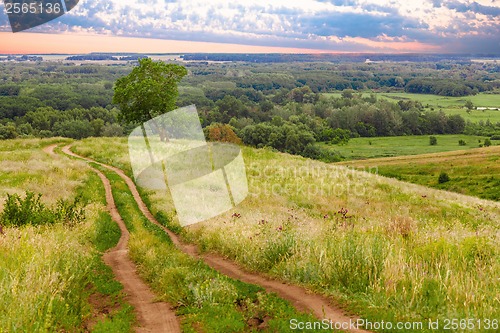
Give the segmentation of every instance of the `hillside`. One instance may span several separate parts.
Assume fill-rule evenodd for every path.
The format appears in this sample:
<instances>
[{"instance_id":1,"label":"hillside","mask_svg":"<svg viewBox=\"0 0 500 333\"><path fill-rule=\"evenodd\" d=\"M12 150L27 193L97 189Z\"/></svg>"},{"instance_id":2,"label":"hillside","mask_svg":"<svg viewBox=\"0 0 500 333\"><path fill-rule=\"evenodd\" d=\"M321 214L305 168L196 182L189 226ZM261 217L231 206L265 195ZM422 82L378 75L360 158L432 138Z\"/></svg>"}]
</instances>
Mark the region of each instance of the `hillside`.
<instances>
[{"instance_id":1,"label":"hillside","mask_svg":"<svg viewBox=\"0 0 500 333\"><path fill-rule=\"evenodd\" d=\"M500 145L486 148L478 148L465 151L454 151L450 152L372 159L344 162L338 163L341 165L368 170L369 169L382 175L413 183L479 197L496 201L500 201L500 166L498 162L500 158ZM446 172L451 180L440 184L438 179L441 172Z\"/></svg>"},{"instance_id":2,"label":"hillside","mask_svg":"<svg viewBox=\"0 0 500 333\"><path fill-rule=\"evenodd\" d=\"M267 150L244 148L244 153L251 194L240 206L218 217L182 230L181 234L184 239L197 243L204 251L215 251L235 260L249 270L262 272L279 279L305 285L314 290L330 296L358 314L371 320L400 321L425 321L429 319L462 318L498 318L500 306L496 293L499 289L500 251L497 245L500 240L500 203L429 188L350 169L343 166L327 164ZM75 144L75 151L129 171L126 141L122 139L88 139ZM142 191L154 213L172 227L176 224L172 202L166 192Z\"/></svg>"}]
</instances>

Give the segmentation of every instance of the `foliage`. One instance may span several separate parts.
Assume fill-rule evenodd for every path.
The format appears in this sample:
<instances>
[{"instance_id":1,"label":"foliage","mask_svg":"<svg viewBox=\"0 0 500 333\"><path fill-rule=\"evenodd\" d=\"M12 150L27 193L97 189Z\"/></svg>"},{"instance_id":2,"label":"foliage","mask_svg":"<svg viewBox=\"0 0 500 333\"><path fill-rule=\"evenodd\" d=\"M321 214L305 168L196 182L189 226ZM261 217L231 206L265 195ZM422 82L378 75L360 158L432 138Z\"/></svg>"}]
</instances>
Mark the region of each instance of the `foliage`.
<instances>
[{"instance_id":1,"label":"foliage","mask_svg":"<svg viewBox=\"0 0 500 333\"><path fill-rule=\"evenodd\" d=\"M450 179L449 175L445 172L443 172L445 171L441 172L438 178L438 183L441 184L445 183L450 181Z\"/></svg>"},{"instance_id":2,"label":"foliage","mask_svg":"<svg viewBox=\"0 0 500 333\"><path fill-rule=\"evenodd\" d=\"M176 108L176 99L178 95L178 90L177 85L187 73L186 67L174 64L168 64L161 62L156 62L148 58L139 59L139 66L135 67L130 74L117 80L114 90L113 103L119 105L121 112L121 116L125 121L143 123L158 116Z\"/></svg>"},{"instance_id":3,"label":"foliage","mask_svg":"<svg viewBox=\"0 0 500 333\"><path fill-rule=\"evenodd\" d=\"M462 146L466 146L467 144L465 140L461 139L460 141L459 139L459 145Z\"/></svg>"},{"instance_id":4,"label":"foliage","mask_svg":"<svg viewBox=\"0 0 500 333\"><path fill-rule=\"evenodd\" d=\"M491 142L490 139L485 139L484 143L484 147L488 147L491 146Z\"/></svg>"},{"instance_id":5,"label":"foliage","mask_svg":"<svg viewBox=\"0 0 500 333\"><path fill-rule=\"evenodd\" d=\"M224 142L238 144L242 144L242 140L237 136L232 127L226 124L214 123L204 129L207 139L211 141Z\"/></svg>"},{"instance_id":6,"label":"foliage","mask_svg":"<svg viewBox=\"0 0 500 333\"><path fill-rule=\"evenodd\" d=\"M434 136L430 136L429 139L429 143L432 147L433 146L437 145L437 138Z\"/></svg>"},{"instance_id":7,"label":"foliage","mask_svg":"<svg viewBox=\"0 0 500 333\"><path fill-rule=\"evenodd\" d=\"M405 91L410 93L433 94L444 96L464 96L473 95L488 89L487 85L477 82L467 82L448 80L424 79L415 79L408 82L405 87Z\"/></svg>"},{"instance_id":8,"label":"foliage","mask_svg":"<svg viewBox=\"0 0 500 333\"><path fill-rule=\"evenodd\" d=\"M5 126L4 125L0 124L0 139L4 140L5 139L12 139L16 138L18 134L16 130L16 128L13 124L9 124Z\"/></svg>"},{"instance_id":9,"label":"foliage","mask_svg":"<svg viewBox=\"0 0 500 333\"><path fill-rule=\"evenodd\" d=\"M80 206L78 197L72 202L60 199L54 208L50 208L41 202L41 194L36 194L27 190L24 200L18 194L9 195L8 193L4 209L0 216L0 222L3 226L10 227L18 227L26 225L31 225L35 226L48 224L63 223L67 225L73 225L82 222L85 216L84 209Z\"/></svg>"}]
</instances>

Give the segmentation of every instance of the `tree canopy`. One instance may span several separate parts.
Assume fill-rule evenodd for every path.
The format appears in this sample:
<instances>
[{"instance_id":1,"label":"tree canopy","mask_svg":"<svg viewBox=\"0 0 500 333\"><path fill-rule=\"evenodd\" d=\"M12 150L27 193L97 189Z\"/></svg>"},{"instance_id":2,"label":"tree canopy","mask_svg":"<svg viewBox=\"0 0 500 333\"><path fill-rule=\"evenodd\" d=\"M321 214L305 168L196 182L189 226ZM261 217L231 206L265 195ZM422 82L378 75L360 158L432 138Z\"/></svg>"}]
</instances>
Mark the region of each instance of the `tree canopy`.
<instances>
[{"instance_id":1,"label":"tree canopy","mask_svg":"<svg viewBox=\"0 0 500 333\"><path fill-rule=\"evenodd\" d=\"M130 74L117 80L114 90L113 103L119 105L122 119L128 122L139 122L143 123L158 116L176 108L176 101L178 94L178 84L187 73L186 68L179 65L153 61L149 58L139 59L139 66L135 67Z\"/></svg>"}]
</instances>

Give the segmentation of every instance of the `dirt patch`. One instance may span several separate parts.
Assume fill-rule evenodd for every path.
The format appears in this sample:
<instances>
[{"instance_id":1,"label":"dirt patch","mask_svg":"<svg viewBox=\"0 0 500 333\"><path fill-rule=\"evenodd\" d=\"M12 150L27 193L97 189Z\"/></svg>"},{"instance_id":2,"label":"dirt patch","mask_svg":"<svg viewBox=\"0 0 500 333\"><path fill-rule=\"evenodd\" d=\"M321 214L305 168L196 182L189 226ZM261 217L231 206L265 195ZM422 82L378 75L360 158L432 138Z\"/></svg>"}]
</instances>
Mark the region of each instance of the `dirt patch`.
<instances>
[{"instance_id":1,"label":"dirt patch","mask_svg":"<svg viewBox=\"0 0 500 333\"><path fill-rule=\"evenodd\" d=\"M43 151L48 154L52 156L55 156L56 155L54 151L54 150L58 145L56 144L52 144L54 145L50 145L43 148Z\"/></svg>"},{"instance_id":2,"label":"dirt patch","mask_svg":"<svg viewBox=\"0 0 500 333\"><path fill-rule=\"evenodd\" d=\"M92 312L90 318L84 323L85 331L92 332L94 327L97 323L102 321L106 317L112 316L120 309L121 305L115 301L108 295L103 294L98 292L95 292L89 295L88 301L92 308Z\"/></svg>"}]
</instances>

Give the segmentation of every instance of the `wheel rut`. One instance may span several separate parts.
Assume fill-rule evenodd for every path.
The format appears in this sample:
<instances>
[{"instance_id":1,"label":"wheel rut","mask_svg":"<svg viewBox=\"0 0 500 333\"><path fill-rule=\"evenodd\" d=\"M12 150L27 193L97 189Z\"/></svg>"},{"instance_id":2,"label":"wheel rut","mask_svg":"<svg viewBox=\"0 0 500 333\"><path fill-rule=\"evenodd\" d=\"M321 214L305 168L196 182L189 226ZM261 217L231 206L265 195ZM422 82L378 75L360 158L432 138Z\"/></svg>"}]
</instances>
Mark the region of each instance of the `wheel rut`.
<instances>
[{"instance_id":1,"label":"wheel rut","mask_svg":"<svg viewBox=\"0 0 500 333\"><path fill-rule=\"evenodd\" d=\"M88 162L95 163L116 173L125 181L131 192L141 211L148 220L158 226L167 233L176 247L190 256L203 260L208 265L214 269L227 276L244 282L261 286L268 292L273 292L282 298L288 300L297 310L301 311L310 312L320 320L326 319L344 327L341 331L357 333L367 333L371 332L352 325L360 318L348 314L342 309L334 304L327 297L313 293L305 288L299 286L287 284L276 280L271 279L258 273L248 272L232 261L219 255L213 254L200 254L195 245L183 243L177 235L159 223L144 203L133 180L124 173L121 169L75 154L70 149L72 145L68 145L62 148L62 152L70 156L84 160Z\"/></svg>"},{"instance_id":2,"label":"wheel rut","mask_svg":"<svg viewBox=\"0 0 500 333\"><path fill-rule=\"evenodd\" d=\"M181 333L179 321L172 308L168 303L155 301L156 296L149 287L138 275L135 264L129 259L127 246L130 235L123 220L118 211L112 194L110 181L103 173L93 167L92 169L100 178L105 188L106 196L107 208L112 218L119 226L121 234L118 244L103 255L103 259L106 264L111 267L116 278L123 286L127 302L133 306L140 326L135 327L135 332L142 333ZM50 155L55 155L54 150L57 145L50 145L43 150ZM62 150L67 154L67 146Z\"/></svg>"}]
</instances>

